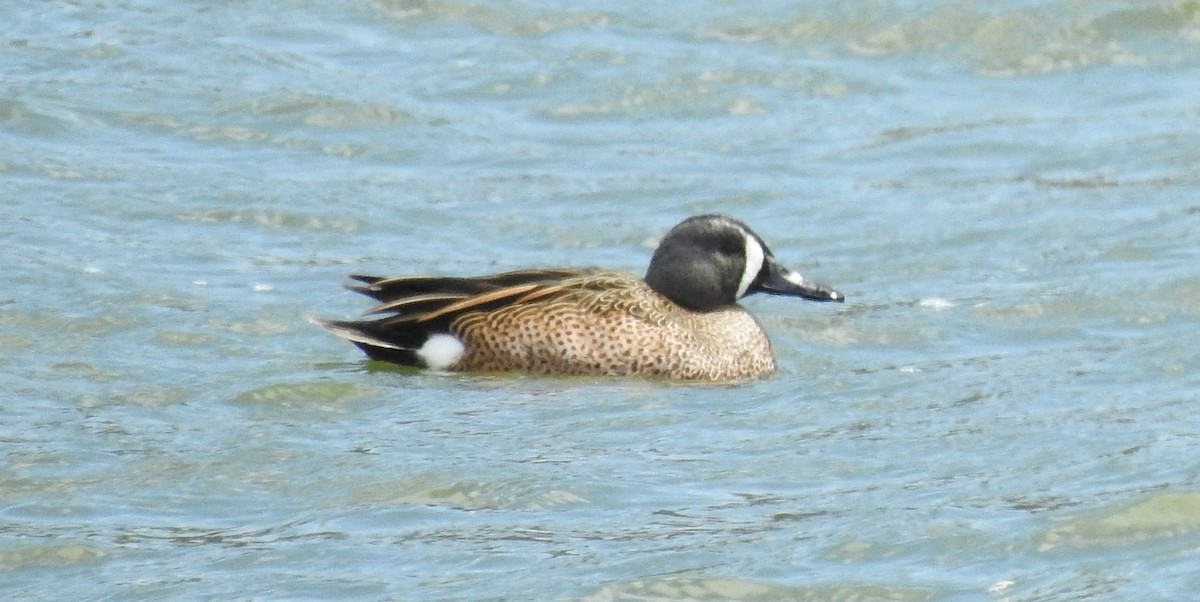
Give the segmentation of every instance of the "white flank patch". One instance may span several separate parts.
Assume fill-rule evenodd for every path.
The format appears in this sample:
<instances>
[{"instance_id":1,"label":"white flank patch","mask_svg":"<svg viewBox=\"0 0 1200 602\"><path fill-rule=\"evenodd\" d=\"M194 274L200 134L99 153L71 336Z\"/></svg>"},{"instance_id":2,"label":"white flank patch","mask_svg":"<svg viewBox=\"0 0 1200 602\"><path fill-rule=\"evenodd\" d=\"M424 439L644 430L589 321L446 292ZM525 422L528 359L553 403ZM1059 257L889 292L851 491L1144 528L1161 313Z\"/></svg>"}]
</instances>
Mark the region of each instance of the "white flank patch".
<instances>
[{"instance_id":1,"label":"white flank patch","mask_svg":"<svg viewBox=\"0 0 1200 602\"><path fill-rule=\"evenodd\" d=\"M940 298L927 298L919 301L919 306L936 310L942 310L955 306L952 302L948 300Z\"/></svg>"},{"instance_id":2,"label":"white flank patch","mask_svg":"<svg viewBox=\"0 0 1200 602\"><path fill-rule=\"evenodd\" d=\"M762 269L765 256L764 250L754 237L744 233L745 241L745 269L740 281L736 296L738 298L743 297Z\"/></svg>"},{"instance_id":3,"label":"white flank patch","mask_svg":"<svg viewBox=\"0 0 1200 602\"><path fill-rule=\"evenodd\" d=\"M454 364L464 353L466 347L455 337L448 334L434 334L415 352L430 369L437 370L445 370Z\"/></svg>"}]
</instances>

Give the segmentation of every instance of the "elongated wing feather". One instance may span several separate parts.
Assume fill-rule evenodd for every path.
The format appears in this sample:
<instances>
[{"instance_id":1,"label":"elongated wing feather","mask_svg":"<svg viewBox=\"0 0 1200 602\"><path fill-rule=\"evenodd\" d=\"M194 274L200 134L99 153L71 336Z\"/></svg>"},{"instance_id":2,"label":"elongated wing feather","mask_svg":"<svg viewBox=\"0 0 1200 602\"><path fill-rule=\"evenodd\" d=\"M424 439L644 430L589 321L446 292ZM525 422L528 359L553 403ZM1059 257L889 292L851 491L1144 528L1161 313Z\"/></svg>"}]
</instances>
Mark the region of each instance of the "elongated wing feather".
<instances>
[{"instance_id":1,"label":"elongated wing feather","mask_svg":"<svg viewBox=\"0 0 1200 602\"><path fill-rule=\"evenodd\" d=\"M422 314L468 298L471 295L455 293L446 294L442 293L434 293L430 294L421 294L399 298L379 304L367 311L365 315L388 313L407 314Z\"/></svg>"},{"instance_id":2,"label":"elongated wing feather","mask_svg":"<svg viewBox=\"0 0 1200 602\"><path fill-rule=\"evenodd\" d=\"M381 302L390 302L401 298L427 294L445 294L476 295L506 287L527 284L555 282L589 273L591 270L565 269L545 269L541 270L523 270L478 277L433 277L419 276L383 277L360 275L351 275L352 279L362 282L364 286L349 286L350 290L369 296Z\"/></svg>"},{"instance_id":3,"label":"elongated wing feather","mask_svg":"<svg viewBox=\"0 0 1200 602\"><path fill-rule=\"evenodd\" d=\"M503 304L521 296L541 286L537 284L525 284L503 288L466 298L420 315L417 319L422 322L435 320L444 316L451 316L469 311L481 311L487 308Z\"/></svg>"}]
</instances>

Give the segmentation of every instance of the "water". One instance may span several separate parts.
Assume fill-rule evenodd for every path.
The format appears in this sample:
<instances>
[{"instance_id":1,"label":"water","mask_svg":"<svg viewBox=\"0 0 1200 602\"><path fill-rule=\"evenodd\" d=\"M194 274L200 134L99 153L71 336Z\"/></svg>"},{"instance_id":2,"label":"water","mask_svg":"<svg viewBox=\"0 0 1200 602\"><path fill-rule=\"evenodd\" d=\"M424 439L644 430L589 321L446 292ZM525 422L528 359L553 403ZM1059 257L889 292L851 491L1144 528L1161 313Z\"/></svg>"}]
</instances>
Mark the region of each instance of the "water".
<instances>
[{"instance_id":1,"label":"water","mask_svg":"<svg viewBox=\"0 0 1200 602\"><path fill-rule=\"evenodd\" d=\"M145 0L101 3L7 2L0 9L0 239L0 442L0 588L8 599L445 599L1180 600L1200 589L1200 422L1197 418L1200 190L1200 12L1196 2L810 2L581 5L557 2L471 4L429 1L225 3ZM728 212L752 224L783 261L849 296L839 308L771 297L747 300L772 335L781 369L774 378L730 388L647 382L421 374L373 369L350 347L306 323L306 315L352 316L367 305L338 288L347 272L476 274L525 266L602 266L641 272L657 237L687 214Z\"/></svg>"}]
</instances>

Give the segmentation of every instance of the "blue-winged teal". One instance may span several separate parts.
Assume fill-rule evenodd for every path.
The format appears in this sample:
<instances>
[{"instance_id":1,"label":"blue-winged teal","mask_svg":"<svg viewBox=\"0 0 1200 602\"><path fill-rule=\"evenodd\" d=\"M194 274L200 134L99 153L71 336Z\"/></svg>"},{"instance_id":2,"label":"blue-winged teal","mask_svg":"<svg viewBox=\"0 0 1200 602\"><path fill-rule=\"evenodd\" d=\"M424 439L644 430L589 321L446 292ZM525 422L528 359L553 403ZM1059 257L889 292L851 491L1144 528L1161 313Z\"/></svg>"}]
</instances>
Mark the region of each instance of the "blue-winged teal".
<instances>
[{"instance_id":1,"label":"blue-winged teal","mask_svg":"<svg viewBox=\"0 0 1200 602\"><path fill-rule=\"evenodd\" d=\"M600 270L556 269L518 271L472 278L351 276L362 284L347 287L380 302L368 314L389 314L379 319L356 321L313 320L317 324L357 345L372 359L441 370L482 371L518 371L548 374L650 376L677 379L721 381L745 379L769 374L776 368L770 344L759 323L736 302L746 295L759 292L800 297L815 301L844 301L843 295L780 265L761 238L740 221L716 214L691 217L670 230L656 249L644 279Z\"/></svg>"}]
</instances>

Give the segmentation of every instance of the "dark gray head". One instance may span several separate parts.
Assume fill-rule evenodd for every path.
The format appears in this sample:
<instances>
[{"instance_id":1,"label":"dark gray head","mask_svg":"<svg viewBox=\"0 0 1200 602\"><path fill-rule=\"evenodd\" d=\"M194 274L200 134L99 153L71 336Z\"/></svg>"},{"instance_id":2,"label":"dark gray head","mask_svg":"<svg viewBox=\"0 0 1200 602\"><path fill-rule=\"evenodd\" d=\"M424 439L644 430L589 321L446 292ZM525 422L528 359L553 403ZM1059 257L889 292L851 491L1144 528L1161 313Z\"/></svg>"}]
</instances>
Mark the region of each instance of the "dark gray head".
<instances>
[{"instance_id":1,"label":"dark gray head","mask_svg":"<svg viewBox=\"0 0 1200 602\"><path fill-rule=\"evenodd\" d=\"M645 280L652 289L684 307L698 311L708 311L736 303L739 298L758 292L801 297L813 301L845 301L842 295L826 286L807 280L798 273L779 264L762 239L741 222L726 216L709 214L691 217L672 228L661 241L652 258Z\"/></svg>"}]
</instances>

